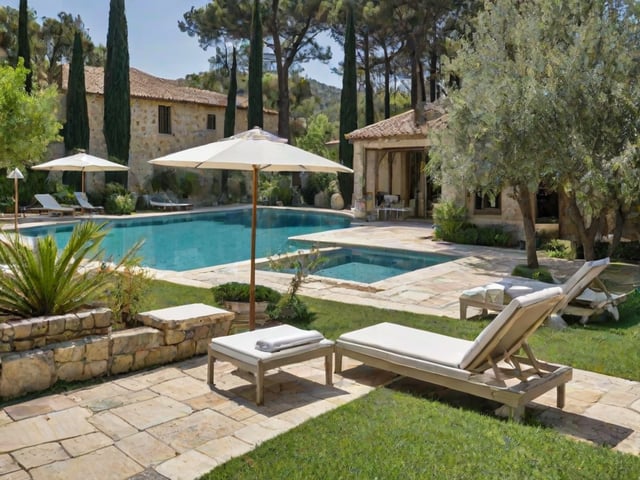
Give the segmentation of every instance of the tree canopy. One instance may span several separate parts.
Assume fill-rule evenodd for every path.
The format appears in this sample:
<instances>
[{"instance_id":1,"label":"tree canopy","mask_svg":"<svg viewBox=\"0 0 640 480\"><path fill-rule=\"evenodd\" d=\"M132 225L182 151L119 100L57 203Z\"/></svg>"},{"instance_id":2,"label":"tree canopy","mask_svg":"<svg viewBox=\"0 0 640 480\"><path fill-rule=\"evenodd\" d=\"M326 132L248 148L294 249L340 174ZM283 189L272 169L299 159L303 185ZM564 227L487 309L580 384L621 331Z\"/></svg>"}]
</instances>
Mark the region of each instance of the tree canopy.
<instances>
[{"instance_id":1,"label":"tree canopy","mask_svg":"<svg viewBox=\"0 0 640 480\"><path fill-rule=\"evenodd\" d=\"M58 135L61 125L57 119L58 102L57 89L53 87L33 91L31 95L27 94L25 90L25 80L28 73L21 60L16 68L6 65L0 65L0 167L22 166L36 162L42 158L49 144L60 139Z\"/></svg>"},{"instance_id":2,"label":"tree canopy","mask_svg":"<svg viewBox=\"0 0 640 480\"><path fill-rule=\"evenodd\" d=\"M107 52L106 65L104 71L104 133L108 155L122 164L128 164L131 133L130 128L131 120L130 97L129 64L128 37L124 0L111 0L109 14L109 25L107 37Z\"/></svg>"},{"instance_id":3,"label":"tree canopy","mask_svg":"<svg viewBox=\"0 0 640 480\"><path fill-rule=\"evenodd\" d=\"M266 4L260 1L266 45L274 54L278 80L278 136L289 139L290 120L289 77L292 66L301 64L311 60L328 60L330 56L330 49L319 44L316 38L319 32L326 28L326 20L333 3L325 0L277 0ZM252 2L227 2L223 0L215 0L200 8L193 8L184 14L184 21L179 22L179 28L190 35L199 37L200 45L204 48L229 42L247 42L249 38L251 19Z\"/></svg>"},{"instance_id":4,"label":"tree canopy","mask_svg":"<svg viewBox=\"0 0 640 480\"><path fill-rule=\"evenodd\" d=\"M637 82L638 66L632 59L639 55L637 20L630 9L614 7L604 0L585 3L578 0L562 2L497 0L486 4L474 23L474 36L462 40L449 70L462 79L461 88L451 94L447 129L434 135L429 172L446 182L494 194L511 187L520 207L527 244L527 264L536 268L534 209L531 200L541 181L567 194L570 213L588 258L594 258L593 243L599 231L597 227L607 210L624 202L623 193L632 191L637 182L638 111L640 98Z\"/></svg>"}]
</instances>

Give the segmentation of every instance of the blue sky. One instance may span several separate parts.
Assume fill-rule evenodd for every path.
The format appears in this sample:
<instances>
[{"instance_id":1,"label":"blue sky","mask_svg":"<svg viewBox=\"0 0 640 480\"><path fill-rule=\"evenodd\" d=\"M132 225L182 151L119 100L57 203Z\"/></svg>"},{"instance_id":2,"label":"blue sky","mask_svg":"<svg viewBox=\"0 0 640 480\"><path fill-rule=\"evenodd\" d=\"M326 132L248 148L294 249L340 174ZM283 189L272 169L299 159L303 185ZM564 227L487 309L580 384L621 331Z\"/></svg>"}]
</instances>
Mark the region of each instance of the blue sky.
<instances>
[{"instance_id":1,"label":"blue sky","mask_svg":"<svg viewBox=\"0 0 640 480\"><path fill-rule=\"evenodd\" d=\"M214 50L203 51L198 44L197 38L192 38L178 29L177 23L192 6L199 7L207 4L208 0L125 0L126 9L130 58L130 65L158 77L174 79L184 77L186 74L209 70L208 58L214 54ZM80 15L94 43L105 45L108 25L109 0L28 0L28 6L37 12L37 17L56 17L60 11ZM319 62L304 64L306 76L341 88L341 77L331 73L330 67ZM19 5L19 0L4 1L4 4L16 9ZM333 64L337 64L341 60L333 43L332 50L334 54Z\"/></svg>"}]
</instances>

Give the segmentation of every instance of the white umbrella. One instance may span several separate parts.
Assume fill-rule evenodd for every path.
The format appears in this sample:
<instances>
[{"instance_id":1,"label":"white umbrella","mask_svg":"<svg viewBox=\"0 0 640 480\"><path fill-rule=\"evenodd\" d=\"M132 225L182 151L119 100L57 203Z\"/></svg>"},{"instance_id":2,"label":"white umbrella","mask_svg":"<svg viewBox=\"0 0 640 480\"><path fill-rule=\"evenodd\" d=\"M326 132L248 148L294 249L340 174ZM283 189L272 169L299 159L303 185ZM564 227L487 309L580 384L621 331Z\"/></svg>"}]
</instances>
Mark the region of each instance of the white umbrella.
<instances>
[{"instance_id":1,"label":"white umbrella","mask_svg":"<svg viewBox=\"0 0 640 480\"><path fill-rule=\"evenodd\" d=\"M39 170L62 171L78 171L82 172L82 192L85 192L85 172L114 171L125 171L130 169L127 166L81 152L73 155L53 160L31 167L32 169Z\"/></svg>"},{"instance_id":2,"label":"white umbrella","mask_svg":"<svg viewBox=\"0 0 640 480\"><path fill-rule=\"evenodd\" d=\"M251 273L250 280L250 314L249 325L252 331L255 326L255 254L257 211L257 197L258 175L260 171L279 172L307 171L311 172L354 173L351 169L328 159L288 144L285 139L273 135L255 126L255 128L216 142L180 151L149 161L153 165L172 167L235 170L249 170L253 172L252 191Z\"/></svg>"}]
</instances>

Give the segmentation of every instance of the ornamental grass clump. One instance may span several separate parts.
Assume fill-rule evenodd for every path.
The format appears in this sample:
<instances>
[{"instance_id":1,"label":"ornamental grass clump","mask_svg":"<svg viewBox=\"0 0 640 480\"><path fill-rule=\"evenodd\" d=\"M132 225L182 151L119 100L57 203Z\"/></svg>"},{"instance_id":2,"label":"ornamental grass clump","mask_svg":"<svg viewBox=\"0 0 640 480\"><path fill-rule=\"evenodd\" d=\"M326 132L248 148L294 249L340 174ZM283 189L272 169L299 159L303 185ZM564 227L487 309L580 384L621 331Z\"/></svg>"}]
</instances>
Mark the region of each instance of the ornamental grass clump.
<instances>
[{"instance_id":1,"label":"ornamental grass clump","mask_svg":"<svg viewBox=\"0 0 640 480\"><path fill-rule=\"evenodd\" d=\"M52 235L36 238L33 245L29 245L18 234L9 234L0 239L0 262L6 270L0 277L0 313L12 317L26 318L51 315L61 315L77 311L103 298L105 293L112 285L118 268L130 261L140 247L141 242L132 247L113 268L107 268L101 243L107 234L106 223L82 222L75 226L65 247L60 251Z\"/></svg>"}]
</instances>

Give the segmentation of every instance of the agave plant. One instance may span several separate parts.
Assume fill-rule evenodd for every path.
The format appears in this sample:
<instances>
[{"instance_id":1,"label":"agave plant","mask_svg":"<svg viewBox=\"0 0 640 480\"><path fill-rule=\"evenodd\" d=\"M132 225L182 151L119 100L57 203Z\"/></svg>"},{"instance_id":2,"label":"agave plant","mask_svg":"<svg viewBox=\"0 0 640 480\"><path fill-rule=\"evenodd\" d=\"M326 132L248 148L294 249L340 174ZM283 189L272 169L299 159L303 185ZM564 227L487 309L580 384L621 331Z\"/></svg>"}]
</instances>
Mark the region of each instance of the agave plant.
<instances>
[{"instance_id":1,"label":"agave plant","mask_svg":"<svg viewBox=\"0 0 640 480\"><path fill-rule=\"evenodd\" d=\"M104 251L100 244L108 232L105 223L81 222L74 228L66 246L60 252L53 236L38 237L33 246L27 244L16 234L10 234L0 240L0 262L6 271L0 275L0 314L25 318L49 315L60 315L76 311L90 303L98 300L114 279L119 266L126 264L135 254L140 247L141 243L135 245L114 268L104 268Z\"/></svg>"}]
</instances>

